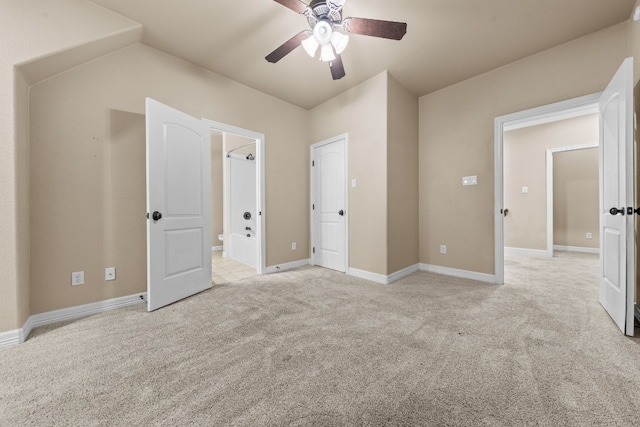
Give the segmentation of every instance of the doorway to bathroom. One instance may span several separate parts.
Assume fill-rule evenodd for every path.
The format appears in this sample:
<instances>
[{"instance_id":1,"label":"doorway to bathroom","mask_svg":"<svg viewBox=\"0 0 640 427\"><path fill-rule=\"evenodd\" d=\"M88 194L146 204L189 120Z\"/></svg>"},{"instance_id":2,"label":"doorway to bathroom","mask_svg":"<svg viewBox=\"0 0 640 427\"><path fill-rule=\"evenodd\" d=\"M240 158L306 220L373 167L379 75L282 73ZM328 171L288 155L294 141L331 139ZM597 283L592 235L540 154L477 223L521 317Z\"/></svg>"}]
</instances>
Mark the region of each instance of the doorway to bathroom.
<instances>
[{"instance_id":1,"label":"doorway to bathroom","mask_svg":"<svg viewBox=\"0 0 640 427\"><path fill-rule=\"evenodd\" d=\"M263 274L266 269L265 264L264 213L264 135L244 129L216 122L205 120L211 127L212 236L211 241L213 268L212 272L213 282L217 284L247 277L256 274Z\"/></svg>"}]
</instances>

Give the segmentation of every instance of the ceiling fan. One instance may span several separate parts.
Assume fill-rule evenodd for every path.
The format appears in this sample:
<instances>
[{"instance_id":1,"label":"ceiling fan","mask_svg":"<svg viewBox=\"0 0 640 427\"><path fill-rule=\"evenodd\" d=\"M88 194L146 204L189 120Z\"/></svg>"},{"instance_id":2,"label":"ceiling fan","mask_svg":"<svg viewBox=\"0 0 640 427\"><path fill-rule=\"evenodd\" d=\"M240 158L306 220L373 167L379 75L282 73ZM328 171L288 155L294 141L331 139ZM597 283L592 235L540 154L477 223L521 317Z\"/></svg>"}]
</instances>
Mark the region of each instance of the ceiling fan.
<instances>
[{"instance_id":1,"label":"ceiling fan","mask_svg":"<svg viewBox=\"0 0 640 427\"><path fill-rule=\"evenodd\" d=\"M341 55L347 45L349 37L337 30L342 30L350 33L399 40L406 34L407 24L399 22L362 18L342 17L342 8L346 0L312 0L308 5L300 0L273 0L284 6L306 17L312 30L304 30L287 41L264 58L271 63L276 63L288 54L301 45L310 56L314 57L320 47L320 60L329 63L332 79L337 80L345 76Z\"/></svg>"}]
</instances>

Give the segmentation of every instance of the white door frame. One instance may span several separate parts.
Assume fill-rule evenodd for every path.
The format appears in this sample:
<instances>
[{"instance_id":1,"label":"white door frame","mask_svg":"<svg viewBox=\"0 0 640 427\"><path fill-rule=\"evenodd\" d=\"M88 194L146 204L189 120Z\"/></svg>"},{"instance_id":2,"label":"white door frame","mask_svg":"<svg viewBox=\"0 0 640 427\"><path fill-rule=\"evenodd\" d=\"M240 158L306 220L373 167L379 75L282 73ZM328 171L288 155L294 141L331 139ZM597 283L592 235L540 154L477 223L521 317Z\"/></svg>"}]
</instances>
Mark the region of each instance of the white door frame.
<instances>
[{"instance_id":1,"label":"white door frame","mask_svg":"<svg viewBox=\"0 0 640 427\"><path fill-rule=\"evenodd\" d=\"M553 220L554 214L554 206L553 202L554 196L553 154L562 152L566 152L599 147L599 142L595 142L595 143L564 147L547 149L546 152L546 192L547 214L547 247L546 252L548 257L552 257L554 248L553 242L554 240L554 224Z\"/></svg>"},{"instance_id":2,"label":"white door frame","mask_svg":"<svg viewBox=\"0 0 640 427\"><path fill-rule=\"evenodd\" d=\"M229 133L251 139L256 140L256 203L259 219L257 223L256 237L258 241L258 251L257 274L261 275L266 273L266 262L265 215L265 151L264 147L265 143L265 135L257 132L203 118L202 120L208 124L212 130L225 133ZM228 224L224 224L225 230L229 229ZM227 212L226 219L227 222L229 216Z\"/></svg>"},{"instance_id":3,"label":"white door frame","mask_svg":"<svg viewBox=\"0 0 640 427\"><path fill-rule=\"evenodd\" d=\"M313 153L315 148L342 140L344 140L345 146L345 196L346 209L345 218L345 269L348 274L350 267L350 233L349 220L350 216L349 193L349 176L348 172L349 168L349 149L348 132L328 139L315 143L310 146L310 198L309 202L310 216L310 245L309 249L310 257L310 264L315 266L315 257L313 251L315 241L314 212L313 206L314 194L314 186L315 180L313 170L311 163L314 159Z\"/></svg>"},{"instance_id":4,"label":"white door frame","mask_svg":"<svg viewBox=\"0 0 640 427\"><path fill-rule=\"evenodd\" d=\"M496 117L494 121L494 201L495 255L495 283L504 284L504 218L502 212L504 208L504 175L503 154L504 132L534 125L561 120L599 112L598 104L601 93L596 93L531 109Z\"/></svg>"}]
</instances>

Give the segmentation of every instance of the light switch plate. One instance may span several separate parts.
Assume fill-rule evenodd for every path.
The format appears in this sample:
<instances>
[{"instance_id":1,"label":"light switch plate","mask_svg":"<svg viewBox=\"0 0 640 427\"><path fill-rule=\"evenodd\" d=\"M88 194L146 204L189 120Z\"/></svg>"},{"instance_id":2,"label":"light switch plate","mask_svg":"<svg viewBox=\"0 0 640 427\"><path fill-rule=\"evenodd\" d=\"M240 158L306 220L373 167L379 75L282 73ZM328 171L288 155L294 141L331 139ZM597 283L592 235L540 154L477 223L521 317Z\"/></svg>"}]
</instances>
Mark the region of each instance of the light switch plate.
<instances>
[{"instance_id":1,"label":"light switch plate","mask_svg":"<svg viewBox=\"0 0 640 427\"><path fill-rule=\"evenodd\" d=\"M522 193L524 194L528 193L528 189L529 190L527 186L523 186L522 189Z\"/></svg>"},{"instance_id":2,"label":"light switch plate","mask_svg":"<svg viewBox=\"0 0 640 427\"><path fill-rule=\"evenodd\" d=\"M462 180L463 186L476 185L478 184L477 176L464 176Z\"/></svg>"},{"instance_id":3,"label":"light switch plate","mask_svg":"<svg viewBox=\"0 0 640 427\"><path fill-rule=\"evenodd\" d=\"M116 279L116 271L115 267L109 267L105 269L105 280L107 281L111 281Z\"/></svg>"}]
</instances>

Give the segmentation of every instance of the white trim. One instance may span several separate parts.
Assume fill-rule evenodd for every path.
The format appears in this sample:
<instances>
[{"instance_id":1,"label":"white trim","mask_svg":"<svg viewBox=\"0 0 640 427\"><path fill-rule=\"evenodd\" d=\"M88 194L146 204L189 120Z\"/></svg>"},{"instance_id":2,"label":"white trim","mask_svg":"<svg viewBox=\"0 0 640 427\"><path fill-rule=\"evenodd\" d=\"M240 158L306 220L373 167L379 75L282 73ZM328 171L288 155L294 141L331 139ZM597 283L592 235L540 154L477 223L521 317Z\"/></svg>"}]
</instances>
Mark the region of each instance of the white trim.
<instances>
[{"instance_id":1,"label":"white trim","mask_svg":"<svg viewBox=\"0 0 640 427\"><path fill-rule=\"evenodd\" d=\"M550 254L547 250L533 249L523 248L509 247L505 247L504 250L505 255L514 255L521 256L534 257L551 258L553 255L552 251Z\"/></svg>"},{"instance_id":2,"label":"white trim","mask_svg":"<svg viewBox=\"0 0 640 427\"><path fill-rule=\"evenodd\" d=\"M251 139L256 141L256 204L258 213L260 219L257 224L256 236L258 240L258 261L256 270L259 275L266 273L266 237L265 182L265 134L257 132L203 118L202 120L210 125L211 128L220 132L229 133ZM228 224L225 224L223 229L228 230Z\"/></svg>"},{"instance_id":3,"label":"white trim","mask_svg":"<svg viewBox=\"0 0 640 427\"><path fill-rule=\"evenodd\" d=\"M353 268L348 268L347 274L351 276L363 279L377 283L382 284L389 284L389 277L384 275L379 274L366 271Z\"/></svg>"},{"instance_id":4,"label":"white trim","mask_svg":"<svg viewBox=\"0 0 640 427\"><path fill-rule=\"evenodd\" d=\"M553 201L554 197L554 193L553 188L554 184L553 169L553 154L563 152L574 151L599 147L599 141L595 142L595 143L548 149L546 151L546 192L547 210L546 214L547 218L547 251L549 256L553 256L554 244L554 220L553 222L554 205Z\"/></svg>"},{"instance_id":5,"label":"white trim","mask_svg":"<svg viewBox=\"0 0 640 427\"><path fill-rule=\"evenodd\" d=\"M309 265L310 263L310 259L302 259L304 260L295 261L282 264L271 266L266 267L266 274L268 274L280 272Z\"/></svg>"},{"instance_id":6,"label":"white trim","mask_svg":"<svg viewBox=\"0 0 640 427\"><path fill-rule=\"evenodd\" d=\"M593 104L586 104L579 104L574 107L569 106L564 110L559 112L545 111L544 107L540 107L524 111L536 113L534 116L525 116L505 124L504 131L510 131L514 130L568 119L590 114L596 114L599 112L597 103ZM582 97L574 99L579 100L587 97ZM593 95L587 95L588 98ZM539 112L534 111L539 109Z\"/></svg>"},{"instance_id":7,"label":"white trim","mask_svg":"<svg viewBox=\"0 0 640 427\"><path fill-rule=\"evenodd\" d=\"M313 207L314 185L314 173L311 164L315 161L314 150L321 146L344 140L344 155L345 169L344 173L345 179L345 222L346 220L345 229L345 273L349 274L350 256L350 224L349 186L349 133L344 133L334 137L315 143L310 146L310 197L309 201L310 223L310 245L309 249L310 257L310 264L315 266L313 246L315 241L314 224L314 211Z\"/></svg>"},{"instance_id":8,"label":"white trim","mask_svg":"<svg viewBox=\"0 0 640 427\"><path fill-rule=\"evenodd\" d=\"M367 280L377 283L387 285L397 281L410 275L420 270L420 264L415 264L395 272L387 276L379 274L353 268L349 268L347 274L351 276L356 277Z\"/></svg>"},{"instance_id":9,"label":"white trim","mask_svg":"<svg viewBox=\"0 0 640 427\"><path fill-rule=\"evenodd\" d=\"M555 245L554 244L553 249L557 251L562 251L577 252L582 253L599 254L600 252L599 248L582 247L570 246Z\"/></svg>"},{"instance_id":10,"label":"white trim","mask_svg":"<svg viewBox=\"0 0 640 427\"><path fill-rule=\"evenodd\" d=\"M0 351L11 347L15 346L24 342L23 329L19 329L6 332L0 333Z\"/></svg>"},{"instance_id":11,"label":"white trim","mask_svg":"<svg viewBox=\"0 0 640 427\"><path fill-rule=\"evenodd\" d=\"M457 269L421 263L420 266L420 270L423 271L455 277L468 279L491 283L494 284L499 284L495 275L493 275Z\"/></svg>"},{"instance_id":12,"label":"white trim","mask_svg":"<svg viewBox=\"0 0 640 427\"><path fill-rule=\"evenodd\" d=\"M212 252L222 251L223 250L223 246L212 246L211 249Z\"/></svg>"},{"instance_id":13,"label":"white trim","mask_svg":"<svg viewBox=\"0 0 640 427\"><path fill-rule=\"evenodd\" d=\"M504 131L535 124L544 123L563 119L575 113L572 117L589 114L596 111L601 93L596 93L531 109L496 117L494 122L494 223L495 235L494 239L495 249L495 281L499 284L504 284L504 218L501 212L504 207L503 151Z\"/></svg>"},{"instance_id":14,"label":"white trim","mask_svg":"<svg viewBox=\"0 0 640 427\"><path fill-rule=\"evenodd\" d=\"M27 339L32 329L60 322L76 319L138 304L144 303L146 299L146 292L136 294L78 306L46 312L30 316L27 320L22 328L4 333L0 333L0 350L22 343Z\"/></svg>"},{"instance_id":15,"label":"white trim","mask_svg":"<svg viewBox=\"0 0 640 427\"><path fill-rule=\"evenodd\" d=\"M412 274L419 271L420 270L420 266L419 264L415 264L413 265L405 268L395 272L388 276L387 277L388 282L389 284L395 282Z\"/></svg>"},{"instance_id":16,"label":"white trim","mask_svg":"<svg viewBox=\"0 0 640 427\"><path fill-rule=\"evenodd\" d=\"M108 311L142 303L146 301L146 292L136 294L77 306L43 313L30 316L32 329L51 324L75 319L97 314Z\"/></svg>"}]
</instances>

